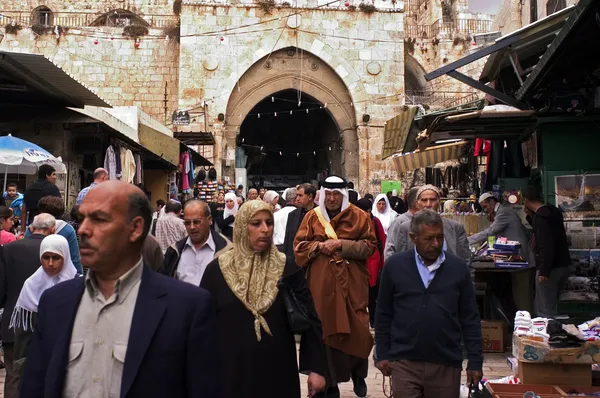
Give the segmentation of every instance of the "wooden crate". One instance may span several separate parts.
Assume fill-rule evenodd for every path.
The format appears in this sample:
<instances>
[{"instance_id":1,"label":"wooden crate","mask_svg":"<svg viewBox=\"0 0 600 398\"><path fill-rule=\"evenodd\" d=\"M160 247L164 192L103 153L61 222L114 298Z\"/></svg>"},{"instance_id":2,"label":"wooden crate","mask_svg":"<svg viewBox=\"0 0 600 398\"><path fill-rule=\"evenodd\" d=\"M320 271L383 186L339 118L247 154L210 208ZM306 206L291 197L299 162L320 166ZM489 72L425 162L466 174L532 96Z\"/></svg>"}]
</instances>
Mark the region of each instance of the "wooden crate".
<instances>
[{"instance_id":1,"label":"wooden crate","mask_svg":"<svg viewBox=\"0 0 600 398\"><path fill-rule=\"evenodd\" d=\"M501 384L487 383L486 387L491 394L520 394L521 398L525 392L532 391L536 392L538 394L556 394L560 395L564 393L554 386L550 385L517 384Z\"/></svg>"},{"instance_id":2,"label":"wooden crate","mask_svg":"<svg viewBox=\"0 0 600 398\"><path fill-rule=\"evenodd\" d=\"M592 369L591 365L583 364L566 364L544 363L531 363L519 361L518 368L518 376L522 383L526 384L557 385L592 386Z\"/></svg>"}]
</instances>

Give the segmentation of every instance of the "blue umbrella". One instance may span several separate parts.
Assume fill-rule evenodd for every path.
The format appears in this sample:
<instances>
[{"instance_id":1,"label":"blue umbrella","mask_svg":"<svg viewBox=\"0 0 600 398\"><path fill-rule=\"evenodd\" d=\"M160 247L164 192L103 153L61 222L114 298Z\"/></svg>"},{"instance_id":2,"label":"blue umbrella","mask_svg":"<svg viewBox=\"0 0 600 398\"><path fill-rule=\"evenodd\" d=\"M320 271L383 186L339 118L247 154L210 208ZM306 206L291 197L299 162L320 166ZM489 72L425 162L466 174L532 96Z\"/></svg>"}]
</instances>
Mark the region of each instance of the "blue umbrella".
<instances>
[{"instance_id":1,"label":"blue umbrella","mask_svg":"<svg viewBox=\"0 0 600 398\"><path fill-rule=\"evenodd\" d=\"M66 173L61 157L55 157L49 152L37 145L13 136L9 135L0 137L0 173L4 171L4 184L3 193L6 189L6 179L8 173L25 174L35 174L41 165L46 164L53 166L57 173Z\"/></svg>"}]
</instances>

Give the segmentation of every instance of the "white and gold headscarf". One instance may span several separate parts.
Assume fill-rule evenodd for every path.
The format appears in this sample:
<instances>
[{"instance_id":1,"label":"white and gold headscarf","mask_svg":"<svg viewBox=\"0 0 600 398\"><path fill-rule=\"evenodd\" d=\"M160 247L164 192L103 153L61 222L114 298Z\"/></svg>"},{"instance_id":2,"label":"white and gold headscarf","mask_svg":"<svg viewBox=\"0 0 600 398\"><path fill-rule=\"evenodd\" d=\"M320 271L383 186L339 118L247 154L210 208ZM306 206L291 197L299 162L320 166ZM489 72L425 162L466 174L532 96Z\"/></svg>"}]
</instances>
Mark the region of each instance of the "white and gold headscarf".
<instances>
[{"instance_id":1,"label":"white and gold headscarf","mask_svg":"<svg viewBox=\"0 0 600 398\"><path fill-rule=\"evenodd\" d=\"M237 215L233 233L233 249L219 257L219 262L222 273L227 284L234 294L255 317L254 326L257 340L261 342L261 326L268 335L272 335L267 323L263 316L275 301L278 293L277 284L283 274L286 259L284 254L279 252L273 243L265 252L255 252L251 246L249 238L248 225L251 219L259 212L266 211L273 215L272 209L267 203L257 200L252 200L245 203L240 207Z\"/></svg>"}]
</instances>

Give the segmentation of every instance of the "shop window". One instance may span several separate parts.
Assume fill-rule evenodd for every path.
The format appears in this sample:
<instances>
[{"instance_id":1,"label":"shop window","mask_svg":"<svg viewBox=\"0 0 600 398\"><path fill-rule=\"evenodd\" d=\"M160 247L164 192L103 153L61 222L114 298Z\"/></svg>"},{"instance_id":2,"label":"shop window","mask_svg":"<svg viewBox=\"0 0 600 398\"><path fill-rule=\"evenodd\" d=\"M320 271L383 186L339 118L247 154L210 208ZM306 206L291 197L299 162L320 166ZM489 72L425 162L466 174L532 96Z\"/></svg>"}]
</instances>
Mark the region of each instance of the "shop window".
<instances>
[{"instance_id":1,"label":"shop window","mask_svg":"<svg viewBox=\"0 0 600 398\"><path fill-rule=\"evenodd\" d=\"M31 25L40 25L49 26L53 25L53 21L54 17L52 11L48 7L44 6L39 6L32 12L31 21Z\"/></svg>"},{"instance_id":2,"label":"shop window","mask_svg":"<svg viewBox=\"0 0 600 398\"><path fill-rule=\"evenodd\" d=\"M108 12L102 15L93 22L92 22L91 26L125 27L131 25L150 26L144 19L132 12L127 10L117 9Z\"/></svg>"},{"instance_id":3,"label":"shop window","mask_svg":"<svg viewBox=\"0 0 600 398\"><path fill-rule=\"evenodd\" d=\"M548 0L547 5L547 15L550 15L559 11L565 8L566 8L566 0Z\"/></svg>"}]
</instances>

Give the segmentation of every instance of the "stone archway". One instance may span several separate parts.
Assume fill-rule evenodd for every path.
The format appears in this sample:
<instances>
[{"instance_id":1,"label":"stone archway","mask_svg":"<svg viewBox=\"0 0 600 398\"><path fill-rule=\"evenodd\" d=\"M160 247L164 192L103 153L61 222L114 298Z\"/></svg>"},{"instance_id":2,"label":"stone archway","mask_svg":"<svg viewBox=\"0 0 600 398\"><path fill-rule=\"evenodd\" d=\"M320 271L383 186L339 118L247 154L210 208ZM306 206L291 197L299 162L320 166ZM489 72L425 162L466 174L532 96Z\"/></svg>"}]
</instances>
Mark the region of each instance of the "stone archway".
<instances>
[{"instance_id":1,"label":"stone archway","mask_svg":"<svg viewBox=\"0 0 600 398\"><path fill-rule=\"evenodd\" d=\"M227 104L225 127L225 137L229 147L235 147L236 138L241 126L248 114L259 102L276 93L288 90L296 90L315 99L325 106L336 125L339 133L339 142L342 148L340 161L343 175L350 180L357 180L359 176L359 147L356 116L352 97L348 89L336 71L320 58L309 52L292 47L288 47L274 52L257 61L242 75L234 88Z\"/></svg>"},{"instance_id":2,"label":"stone archway","mask_svg":"<svg viewBox=\"0 0 600 398\"><path fill-rule=\"evenodd\" d=\"M430 87L430 83L426 80L424 76L426 73L425 69L420 64L414 57L407 53L405 53L405 57L404 61L405 71L404 77L405 81L405 92L427 91Z\"/></svg>"}]
</instances>

